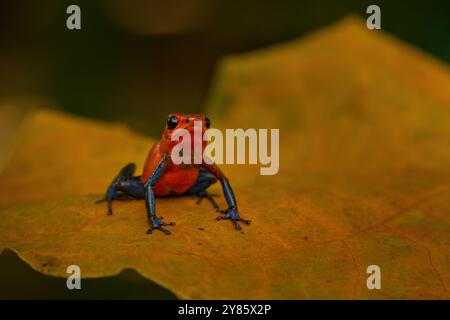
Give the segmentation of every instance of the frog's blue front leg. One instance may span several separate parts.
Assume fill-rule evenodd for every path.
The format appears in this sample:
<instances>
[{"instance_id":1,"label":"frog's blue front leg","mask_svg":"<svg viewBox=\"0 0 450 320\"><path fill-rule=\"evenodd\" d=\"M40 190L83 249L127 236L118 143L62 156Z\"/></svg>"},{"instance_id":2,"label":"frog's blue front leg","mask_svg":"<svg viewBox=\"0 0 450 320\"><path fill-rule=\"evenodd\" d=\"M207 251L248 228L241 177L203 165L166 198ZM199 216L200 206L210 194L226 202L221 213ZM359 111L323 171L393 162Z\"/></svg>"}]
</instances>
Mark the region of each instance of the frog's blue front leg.
<instances>
[{"instance_id":1,"label":"frog's blue front leg","mask_svg":"<svg viewBox=\"0 0 450 320\"><path fill-rule=\"evenodd\" d=\"M151 234L154 229L157 229L163 232L167 235L171 234L171 232L162 226L172 226L176 224L173 222L166 223L161 221L163 217L157 218L156 213L155 196L152 188L156 183L160 177L168 167L170 164L167 155L164 155L152 174L149 179L144 186L145 192L145 201L148 218L151 224L151 228L147 229L147 234Z\"/></svg>"},{"instance_id":2,"label":"frog's blue front leg","mask_svg":"<svg viewBox=\"0 0 450 320\"><path fill-rule=\"evenodd\" d=\"M239 214L236 199L230 184L226 177L218 167L214 164L208 164L204 163L203 167L210 172L221 182L224 195L226 201L229 206L227 210L220 211L225 215L218 216L215 220L223 220L230 219L232 222L236 230L241 230L241 225L240 227L239 221L249 225L252 221L241 218Z\"/></svg>"}]
</instances>

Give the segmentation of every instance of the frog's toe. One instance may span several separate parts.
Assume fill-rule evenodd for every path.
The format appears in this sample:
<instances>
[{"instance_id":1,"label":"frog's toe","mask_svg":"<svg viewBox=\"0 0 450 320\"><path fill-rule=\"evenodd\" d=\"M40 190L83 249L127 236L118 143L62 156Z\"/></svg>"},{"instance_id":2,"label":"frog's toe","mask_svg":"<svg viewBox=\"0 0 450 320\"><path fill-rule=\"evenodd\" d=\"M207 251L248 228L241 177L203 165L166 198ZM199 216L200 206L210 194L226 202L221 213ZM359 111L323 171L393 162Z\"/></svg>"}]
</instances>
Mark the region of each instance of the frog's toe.
<instances>
[{"instance_id":1,"label":"frog's toe","mask_svg":"<svg viewBox=\"0 0 450 320\"><path fill-rule=\"evenodd\" d=\"M175 226L175 222L164 222L162 221L163 217L162 216L160 217L159 218L157 222L158 225L163 226Z\"/></svg>"},{"instance_id":2,"label":"frog's toe","mask_svg":"<svg viewBox=\"0 0 450 320\"><path fill-rule=\"evenodd\" d=\"M240 222L245 223L243 224L250 225L252 221L241 218L238 213L234 210L233 209L229 209L220 211L220 212L224 213L216 218L217 221L230 219L232 221L234 228L238 231L242 229L240 224L238 223Z\"/></svg>"},{"instance_id":3,"label":"frog's toe","mask_svg":"<svg viewBox=\"0 0 450 320\"><path fill-rule=\"evenodd\" d=\"M155 229L162 231L164 234L169 235L171 234L171 232L163 227L166 226L175 226L175 222L165 222L161 221L162 219L162 217L160 217L160 218L152 220L152 227L147 230L147 234L152 234Z\"/></svg>"},{"instance_id":4,"label":"frog's toe","mask_svg":"<svg viewBox=\"0 0 450 320\"><path fill-rule=\"evenodd\" d=\"M244 224L249 225L251 224L251 221L250 220L246 220L241 218L237 219L232 219L232 222L236 230L240 231L242 229L239 223L239 222L243 222Z\"/></svg>"},{"instance_id":5,"label":"frog's toe","mask_svg":"<svg viewBox=\"0 0 450 320\"><path fill-rule=\"evenodd\" d=\"M219 215L221 216L217 216L216 219L217 221L230 219L230 217L226 215Z\"/></svg>"},{"instance_id":6,"label":"frog's toe","mask_svg":"<svg viewBox=\"0 0 450 320\"><path fill-rule=\"evenodd\" d=\"M153 227L148 229L146 233L150 235L151 234L154 232L152 231L156 229L161 231L165 234L168 235L172 234L170 233L172 232L160 226L158 227Z\"/></svg>"}]
</instances>

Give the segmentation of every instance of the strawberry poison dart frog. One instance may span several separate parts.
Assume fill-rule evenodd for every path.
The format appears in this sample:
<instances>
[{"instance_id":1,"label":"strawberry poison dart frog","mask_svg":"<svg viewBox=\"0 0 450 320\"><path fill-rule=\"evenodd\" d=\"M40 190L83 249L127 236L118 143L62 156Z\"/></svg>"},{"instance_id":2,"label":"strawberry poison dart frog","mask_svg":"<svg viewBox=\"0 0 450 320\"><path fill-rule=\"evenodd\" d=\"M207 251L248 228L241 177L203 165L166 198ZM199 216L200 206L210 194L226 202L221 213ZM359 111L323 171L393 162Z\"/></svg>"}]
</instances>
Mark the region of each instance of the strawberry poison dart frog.
<instances>
[{"instance_id":1,"label":"strawberry poison dart frog","mask_svg":"<svg viewBox=\"0 0 450 320\"><path fill-rule=\"evenodd\" d=\"M249 220L242 219L239 214L236 200L228 179L214 163L208 164L202 159L201 164L175 164L171 158L172 148L180 142L171 140L173 132L177 129L186 129L190 135L193 148L194 138L194 123L200 121L202 134L210 127L210 120L202 115L184 115L175 113L168 116L166 125L160 141L153 145L147 157L142 175L138 176L134 175L136 167L133 162L123 167L107 189L105 197L97 202L107 201L108 215L112 215L112 202L115 200L144 199L150 227L146 233L151 234L153 230L157 229L168 235L172 233L164 227L176 225L172 222L163 222L161 217L156 216L155 197L174 196L182 196L186 195L198 198L197 204L205 197L218 212L223 213L215 220L231 220L236 230L241 230L240 222L250 224ZM206 191L208 187L217 181L221 183L225 199L228 205L228 210L219 210L218 206L211 194ZM201 141L202 154L207 142Z\"/></svg>"}]
</instances>

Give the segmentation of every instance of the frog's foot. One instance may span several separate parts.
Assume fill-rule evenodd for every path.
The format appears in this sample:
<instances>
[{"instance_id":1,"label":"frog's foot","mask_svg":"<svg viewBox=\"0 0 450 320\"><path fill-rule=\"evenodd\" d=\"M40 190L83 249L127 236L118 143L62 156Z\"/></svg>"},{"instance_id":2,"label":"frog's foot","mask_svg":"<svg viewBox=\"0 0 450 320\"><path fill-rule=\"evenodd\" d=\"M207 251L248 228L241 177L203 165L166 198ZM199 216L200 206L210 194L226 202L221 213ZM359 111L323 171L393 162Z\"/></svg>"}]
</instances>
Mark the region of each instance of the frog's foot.
<instances>
[{"instance_id":1,"label":"frog's foot","mask_svg":"<svg viewBox=\"0 0 450 320\"><path fill-rule=\"evenodd\" d=\"M197 203L197 205L201 203L203 199L205 199L206 198L211 204L216 211L219 212L219 207L217 203L214 199L214 197L219 197L219 196L215 194L211 194L206 191L202 191L193 196L197 198L196 205Z\"/></svg>"},{"instance_id":2,"label":"frog's foot","mask_svg":"<svg viewBox=\"0 0 450 320\"><path fill-rule=\"evenodd\" d=\"M226 210L219 211L223 213L224 214L219 216L215 219L218 221L223 220L231 220L236 230L241 230L241 226L240 226L239 222L242 222L246 224L246 225L250 225L251 221L250 220L246 220L240 217L236 209L234 208L229 208Z\"/></svg>"},{"instance_id":3,"label":"frog's foot","mask_svg":"<svg viewBox=\"0 0 450 320\"><path fill-rule=\"evenodd\" d=\"M175 222L169 222L167 223L162 221L163 217L159 217L161 218L153 218L151 221L152 226L148 229L146 233L148 234L152 234L153 230L157 229L158 230L162 231L164 234L169 235L171 234L171 232L163 227L166 226L175 226Z\"/></svg>"}]
</instances>

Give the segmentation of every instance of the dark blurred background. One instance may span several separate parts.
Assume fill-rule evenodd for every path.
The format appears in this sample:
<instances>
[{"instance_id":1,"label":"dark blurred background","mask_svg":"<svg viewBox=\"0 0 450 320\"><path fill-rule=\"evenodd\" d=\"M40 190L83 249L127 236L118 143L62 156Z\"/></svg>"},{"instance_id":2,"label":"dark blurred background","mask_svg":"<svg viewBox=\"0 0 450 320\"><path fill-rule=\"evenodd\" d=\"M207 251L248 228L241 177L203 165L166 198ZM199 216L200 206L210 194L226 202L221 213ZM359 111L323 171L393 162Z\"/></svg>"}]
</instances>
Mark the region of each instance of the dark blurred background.
<instances>
[{"instance_id":1,"label":"dark blurred background","mask_svg":"<svg viewBox=\"0 0 450 320\"><path fill-rule=\"evenodd\" d=\"M326 0L304 1L295 0L237 1L202 0L128 1L113 0L95 1L91 0L75 1L48 0L42 1L0 0L0 105L45 106L100 119L125 122L138 131L156 136L161 132L166 114L172 111L187 112L202 112L217 63L224 55L248 51L296 38L331 23L348 14L357 14L364 18L368 4L378 4L382 11L382 29L424 50L445 61L450 62L450 1L367 1L359 0L337 1ZM81 9L82 30L71 31L66 28L66 7L76 3Z\"/></svg>"}]
</instances>

